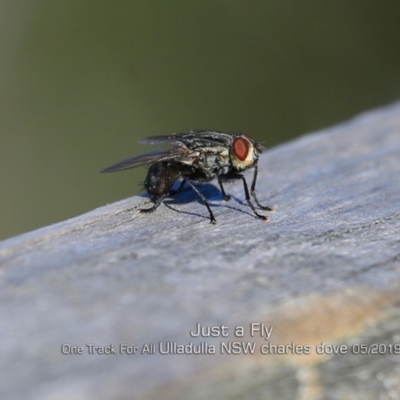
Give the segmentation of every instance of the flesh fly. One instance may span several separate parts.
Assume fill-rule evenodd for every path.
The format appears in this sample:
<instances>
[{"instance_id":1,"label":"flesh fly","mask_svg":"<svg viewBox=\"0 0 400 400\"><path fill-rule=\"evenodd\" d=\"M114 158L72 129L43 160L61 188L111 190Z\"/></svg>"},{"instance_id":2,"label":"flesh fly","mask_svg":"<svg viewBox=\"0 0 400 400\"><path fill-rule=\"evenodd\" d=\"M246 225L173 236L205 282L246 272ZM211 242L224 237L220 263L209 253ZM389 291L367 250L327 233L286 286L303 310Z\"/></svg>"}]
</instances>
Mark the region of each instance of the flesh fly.
<instances>
[{"instance_id":1,"label":"flesh fly","mask_svg":"<svg viewBox=\"0 0 400 400\"><path fill-rule=\"evenodd\" d=\"M230 200L230 196L226 194L223 183L234 180L242 180L246 200L257 218L267 221L268 217L258 213L253 203L251 197L261 210L272 211L271 207L261 205L258 200L255 189L257 179L259 154L264 150L262 146L246 134L236 134L211 131L188 131L164 136L154 136L143 139L138 142L144 144L170 145L169 149L156 149L122 161L102 170L102 173L121 171L141 166L149 166L144 185L153 203L152 207L139 210L143 213L149 213L155 211L165 198L175 193L172 188L177 181L182 180L178 190L179 192L186 182L200 198L207 208L210 216L210 222L215 224L216 220L207 199L196 187L195 183L209 182L217 177L224 201ZM254 170L250 190L242 172L250 168Z\"/></svg>"}]
</instances>

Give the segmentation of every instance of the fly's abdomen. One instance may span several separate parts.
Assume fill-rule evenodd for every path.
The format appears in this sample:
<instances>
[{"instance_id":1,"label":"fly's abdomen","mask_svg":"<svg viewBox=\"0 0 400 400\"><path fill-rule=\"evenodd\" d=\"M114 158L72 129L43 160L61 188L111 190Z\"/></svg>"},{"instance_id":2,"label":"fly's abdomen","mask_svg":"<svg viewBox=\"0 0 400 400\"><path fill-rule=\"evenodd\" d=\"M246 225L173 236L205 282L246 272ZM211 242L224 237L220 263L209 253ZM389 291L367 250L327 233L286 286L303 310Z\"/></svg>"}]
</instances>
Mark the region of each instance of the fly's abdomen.
<instances>
[{"instance_id":1,"label":"fly's abdomen","mask_svg":"<svg viewBox=\"0 0 400 400\"><path fill-rule=\"evenodd\" d=\"M173 185L180 177L180 173L172 166L167 162L159 162L150 166L148 173L145 180L144 185L148 193L152 196L158 197L158 196L169 193Z\"/></svg>"}]
</instances>

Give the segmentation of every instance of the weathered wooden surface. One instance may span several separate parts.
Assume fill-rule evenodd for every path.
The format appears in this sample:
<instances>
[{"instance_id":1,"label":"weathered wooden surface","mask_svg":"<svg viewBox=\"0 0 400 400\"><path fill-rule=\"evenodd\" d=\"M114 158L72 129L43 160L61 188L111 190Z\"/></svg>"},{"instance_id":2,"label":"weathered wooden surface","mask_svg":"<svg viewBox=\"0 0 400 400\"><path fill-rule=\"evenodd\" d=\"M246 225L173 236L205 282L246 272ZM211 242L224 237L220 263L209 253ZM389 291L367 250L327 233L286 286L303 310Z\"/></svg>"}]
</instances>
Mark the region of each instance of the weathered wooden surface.
<instances>
[{"instance_id":1,"label":"weathered wooden surface","mask_svg":"<svg viewBox=\"0 0 400 400\"><path fill-rule=\"evenodd\" d=\"M229 191L235 198L229 203L223 203L216 188L206 184L204 191L212 201L218 225L210 225L206 208L188 190L152 215L141 215L133 208L147 201L145 197L134 197L98 209L79 217L4 241L0 245L0 297L1 378L0 399L206 399L388 399L400 393L400 357L394 347L381 346L382 355L356 355L355 343L387 345L400 342L399 300L400 296L400 104L359 116L343 124L269 150L261 159L258 191L260 200L276 208L268 223L255 219L246 205L240 183L230 186ZM159 344L168 342L216 345L216 354L185 355L159 354ZM198 323L207 326L226 326L230 337L195 338L189 335ZM231 341L256 343L253 355L222 355L220 345ZM312 350L308 355L294 354L290 348L275 356L261 354L261 345L287 345L293 343ZM321 343L342 344L345 354L316 354L316 346ZM87 344L115 346L117 355L88 354ZM251 334L250 323L262 323L272 331L269 340ZM83 347L83 355L62 355L62 344ZM136 355L119 354L121 344L140 347ZM139 354L144 344L156 344L156 355ZM244 337L233 337L235 326L244 326Z\"/></svg>"}]
</instances>

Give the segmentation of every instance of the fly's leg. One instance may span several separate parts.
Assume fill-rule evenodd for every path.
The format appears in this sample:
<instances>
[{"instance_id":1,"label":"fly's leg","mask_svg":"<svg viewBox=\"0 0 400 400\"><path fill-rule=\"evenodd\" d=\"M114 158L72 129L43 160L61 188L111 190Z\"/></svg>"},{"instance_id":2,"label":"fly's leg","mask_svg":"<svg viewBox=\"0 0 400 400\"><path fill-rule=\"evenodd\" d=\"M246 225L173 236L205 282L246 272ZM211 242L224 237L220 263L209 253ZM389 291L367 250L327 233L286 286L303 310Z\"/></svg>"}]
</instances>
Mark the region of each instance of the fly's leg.
<instances>
[{"instance_id":1,"label":"fly's leg","mask_svg":"<svg viewBox=\"0 0 400 400\"><path fill-rule=\"evenodd\" d=\"M183 179L181 182L181 183L177 190L170 190L170 191L169 195L173 196L174 195L181 191L183 187L186 182L186 179Z\"/></svg>"},{"instance_id":2,"label":"fly's leg","mask_svg":"<svg viewBox=\"0 0 400 400\"><path fill-rule=\"evenodd\" d=\"M268 206L265 206L261 205L257 197L255 190L256 183L258 172L258 167L257 164L254 168L253 180L252 181L250 192L255 201L257 205L260 209L269 211L273 211L273 208Z\"/></svg>"},{"instance_id":3,"label":"fly's leg","mask_svg":"<svg viewBox=\"0 0 400 400\"><path fill-rule=\"evenodd\" d=\"M189 181L187 181L187 182L198 195L201 199L207 208L209 212L210 216L210 223L215 224L216 222L216 220L209 205L209 204L208 200L204 197L204 195L200 193L198 189Z\"/></svg>"},{"instance_id":4,"label":"fly's leg","mask_svg":"<svg viewBox=\"0 0 400 400\"><path fill-rule=\"evenodd\" d=\"M223 199L224 201L228 201L231 200L231 196L226 194L226 193L223 186L222 180L220 176L218 176L218 182L220 187L221 193L222 191Z\"/></svg>"},{"instance_id":5,"label":"fly's leg","mask_svg":"<svg viewBox=\"0 0 400 400\"><path fill-rule=\"evenodd\" d=\"M167 194L163 194L155 199L153 206L147 209L140 209L139 211L142 213L151 213L155 211L161 203L169 194L170 193L165 193Z\"/></svg>"},{"instance_id":6,"label":"fly's leg","mask_svg":"<svg viewBox=\"0 0 400 400\"><path fill-rule=\"evenodd\" d=\"M253 211L256 216L261 219L265 221L267 221L270 219L266 216L262 215L257 212L251 200L247 183L243 175L237 174L239 175L235 175L236 180L237 179L241 179L243 182L246 200L249 205Z\"/></svg>"}]
</instances>

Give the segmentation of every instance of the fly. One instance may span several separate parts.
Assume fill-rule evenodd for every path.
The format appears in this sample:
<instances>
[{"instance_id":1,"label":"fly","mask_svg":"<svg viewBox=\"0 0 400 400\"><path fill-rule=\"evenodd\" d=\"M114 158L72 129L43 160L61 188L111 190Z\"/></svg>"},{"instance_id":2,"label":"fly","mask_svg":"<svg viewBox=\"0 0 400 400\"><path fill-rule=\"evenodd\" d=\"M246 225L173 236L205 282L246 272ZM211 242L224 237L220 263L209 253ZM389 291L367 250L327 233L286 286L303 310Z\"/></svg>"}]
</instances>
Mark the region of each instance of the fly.
<instances>
[{"instance_id":1,"label":"fly","mask_svg":"<svg viewBox=\"0 0 400 400\"><path fill-rule=\"evenodd\" d=\"M182 180L178 191L187 183L196 193L207 207L211 223L215 224L216 220L207 200L194 184L208 182L217 178L224 200L228 201L231 197L226 194L223 183L234 180L242 180L246 199L256 217L267 222L268 217L258 213L251 199L251 196L259 208L268 211L273 211L271 207L260 205L255 190L258 171L258 164L259 155L265 148L246 134L235 134L212 131L189 131L170 135L149 137L138 141L143 144L167 144L172 146L168 149L159 149L150 151L122 161L102 170L101 173L121 171L141 166L150 166L144 184L144 185L153 203L152 207L139 210L143 213L150 213L156 210L165 198L175 193L172 189L175 182ZM250 168L254 170L250 191L242 172Z\"/></svg>"}]
</instances>

